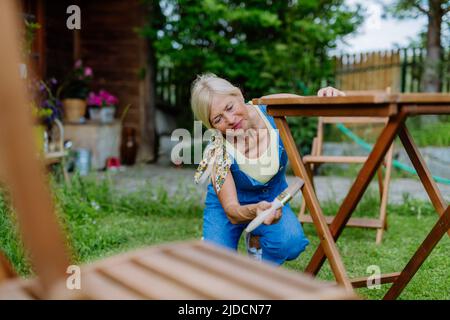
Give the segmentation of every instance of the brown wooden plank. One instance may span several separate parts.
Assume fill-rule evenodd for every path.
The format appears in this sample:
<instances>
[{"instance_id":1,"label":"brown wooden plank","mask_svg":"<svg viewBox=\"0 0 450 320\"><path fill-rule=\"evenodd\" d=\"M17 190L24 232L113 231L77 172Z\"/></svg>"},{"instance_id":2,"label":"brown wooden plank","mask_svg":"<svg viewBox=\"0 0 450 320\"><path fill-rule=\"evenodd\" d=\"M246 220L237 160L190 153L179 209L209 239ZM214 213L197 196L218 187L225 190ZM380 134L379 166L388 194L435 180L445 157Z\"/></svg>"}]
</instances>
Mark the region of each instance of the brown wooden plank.
<instances>
[{"instance_id":1,"label":"brown wooden plank","mask_svg":"<svg viewBox=\"0 0 450 320\"><path fill-rule=\"evenodd\" d=\"M333 272L338 283L343 285L348 291L352 292L353 289L348 278L346 271L339 253L330 231L327 225L317 198L314 192L313 186L301 157L291 133L288 123L284 117L275 117L275 122L286 150L290 163L295 175L303 179L306 185L302 188L302 193L312 217L321 242L321 248L323 247L325 253L329 260Z\"/></svg>"},{"instance_id":2,"label":"brown wooden plank","mask_svg":"<svg viewBox=\"0 0 450 320\"><path fill-rule=\"evenodd\" d=\"M189 246L182 245L176 250L170 249L170 254L174 254L197 264L199 260L190 256L191 252L195 255L200 255L208 259L202 259L201 265L206 264L205 268L209 270L224 269L222 277L226 278L231 277L232 281L238 280L238 283L247 283L251 279L253 284L248 287L258 286L260 289L263 285L266 291L269 290L274 294L278 293L283 296L283 299L355 299L357 296L344 290L340 287L333 287L333 283L321 281L313 278L309 275L301 274L278 267L276 268L267 263L259 263L240 255L236 255L233 251L223 249L205 242ZM293 287L297 291L291 291Z\"/></svg>"},{"instance_id":3,"label":"brown wooden plank","mask_svg":"<svg viewBox=\"0 0 450 320\"><path fill-rule=\"evenodd\" d=\"M318 156L306 155L304 156L303 157L303 162L306 163L362 163L366 162L367 158L367 156Z\"/></svg>"},{"instance_id":4,"label":"brown wooden plank","mask_svg":"<svg viewBox=\"0 0 450 320\"><path fill-rule=\"evenodd\" d=\"M384 274L380 276L380 284L391 283L395 281L398 277L400 274L400 272L393 272L395 273ZM367 281L369 277L358 277L360 278L356 278L350 279L350 280L354 288L360 288L367 287Z\"/></svg>"},{"instance_id":5,"label":"brown wooden plank","mask_svg":"<svg viewBox=\"0 0 450 320\"><path fill-rule=\"evenodd\" d=\"M254 273L270 279L280 284L295 286L302 288L306 287L311 288L311 292L315 292L314 296L321 299L355 299L356 295L348 293L340 287L333 291L319 292L317 288L324 288L330 286L330 283L316 280L309 276L274 267L266 263L259 263L237 254L233 251L222 248L204 241L194 240L196 241L179 242L163 244L133 251L99 261L91 265L83 267L83 273L95 272L96 269L102 269L103 275L105 275L104 270L109 270L114 269L127 262L133 260L133 262L141 257L148 257L150 260L156 254L163 252L167 255L176 255L172 258L184 259L177 254L191 249L214 261L225 261L231 265L230 270L250 270ZM152 271L157 275L162 278L184 287L188 285L182 281L177 281L163 274ZM201 291L197 295L205 296ZM212 271L209 271L212 275L216 274ZM223 278L228 279L226 273ZM112 282L121 282L116 279ZM208 260L205 264L209 266ZM193 295L193 299L198 297ZM203 268L197 266L200 270ZM135 282L132 279L130 283ZM192 260L190 263L195 264Z\"/></svg>"},{"instance_id":6,"label":"brown wooden plank","mask_svg":"<svg viewBox=\"0 0 450 320\"><path fill-rule=\"evenodd\" d=\"M450 104L450 93L404 93L397 95L397 102L400 104L424 104L445 103Z\"/></svg>"},{"instance_id":7,"label":"brown wooden plank","mask_svg":"<svg viewBox=\"0 0 450 320\"><path fill-rule=\"evenodd\" d=\"M252 100L253 104L270 105L274 106L277 105L329 105L357 105L354 107L358 108L357 104L358 105L371 104L389 104L396 97L386 94L381 93L379 94L372 94L353 96L324 97L313 96L309 96L288 98L275 98L271 97L261 98L257 98Z\"/></svg>"},{"instance_id":8,"label":"brown wooden plank","mask_svg":"<svg viewBox=\"0 0 450 320\"><path fill-rule=\"evenodd\" d=\"M283 282L271 277L270 273L255 272L253 268L238 267L227 259L221 259L217 256L208 255L200 250L196 250L193 248L186 248L188 249L173 251L171 254L192 264L195 264L198 268L203 269L207 272L213 273L230 281L263 293L270 299L289 299L306 298L306 297L319 299L321 294L319 285L314 286L309 283L302 283L302 285L295 285L291 282ZM323 290L326 291L325 285Z\"/></svg>"},{"instance_id":9,"label":"brown wooden plank","mask_svg":"<svg viewBox=\"0 0 450 320\"><path fill-rule=\"evenodd\" d=\"M1 283L0 290L0 300L31 300L34 298L24 289L22 281L10 280L9 281L5 281Z\"/></svg>"},{"instance_id":10,"label":"brown wooden plank","mask_svg":"<svg viewBox=\"0 0 450 320\"><path fill-rule=\"evenodd\" d=\"M392 169L394 142L390 148L387 154L386 159L386 169L384 179L382 182L381 175L381 171L382 171L381 167L379 168L380 176L379 180L380 200L380 220L382 227L377 230L376 239L376 243L379 244L381 243L384 231L387 227L387 210L389 190L391 174Z\"/></svg>"},{"instance_id":11,"label":"brown wooden plank","mask_svg":"<svg viewBox=\"0 0 450 320\"><path fill-rule=\"evenodd\" d=\"M225 279L199 269L193 265L169 256L163 252L158 252L150 256L136 257L135 262L171 280L189 287L194 293L203 295L208 299L267 299L268 297L262 293L231 283Z\"/></svg>"},{"instance_id":12,"label":"brown wooden plank","mask_svg":"<svg viewBox=\"0 0 450 320\"><path fill-rule=\"evenodd\" d=\"M207 297L192 291L188 288L147 269L132 260L99 270L100 273L109 277L123 286L144 296L149 299L174 299L178 300L195 299L203 299Z\"/></svg>"},{"instance_id":13,"label":"brown wooden plank","mask_svg":"<svg viewBox=\"0 0 450 320\"><path fill-rule=\"evenodd\" d=\"M350 218L345 226L349 227L368 228L374 229L378 229L383 227L382 221L380 219L372 218ZM302 223L313 223L312 219L310 215L301 215L300 214L299 219ZM328 225L329 225L333 222L334 216L325 216Z\"/></svg>"},{"instance_id":14,"label":"brown wooden plank","mask_svg":"<svg viewBox=\"0 0 450 320\"><path fill-rule=\"evenodd\" d=\"M285 299L297 296L302 293L306 296L309 294L305 291L302 292L301 288L296 289L291 286L284 285L267 277L271 275L258 273L250 269L238 268L234 264L222 259L210 255L206 255L204 252L191 248L181 251L174 251L171 254L182 260L194 265L199 268L223 278L233 283L241 285L261 293L265 295L269 299Z\"/></svg>"},{"instance_id":15,"label":"brown wooden plank","mask_svg":"<svg viewBox=\"0 0 450 320\"><path fill-rule=\"evenodd\" d=\"M407 93L397 94L377 93L375 94L351 94L346 96L330 97L309 96L289 98L274 98L270 97L262 98L257 98L252 100L253 104L274 105L303 105L314 104L319 105L324 104L343 105L354 104L358 105L371 104L383 104L387 103L410 104L450 104L450 94L446 93Z\"/></svg>"},{"instance_id":16,"label":"brown wooden plank","mask_svg":"<svg viewBox=\"0 0 450 320\"><path fill-rule=\"evenodd\" d=\"M89 272L87 273L83 273L81 286L83 291L90 299L97 300L131 300L142 299L146 297L123 286L121 283L114 281L102 274L97 272Z\"/></svg>"},{"instance_id":17,"label":"brown wooden plank","mask_svg":"<svg viewBox=\"0 0 450 320\"><path fill-rule=\"evenodd\" d=\"M275 268L268 263L256 263L241 255L236 255L234 251L221 248L206 241L193 244L196 250L205 253L209 256L216 257L221 260L225 260L233 263L237 268L244 269L250 269L264 276L268 276L280 283L289 284L302 287L304 286L308 286L312 288L327 284L326 282L317 281L309 275L300 275L291 271L286 270L277 267ZM179 251L185 250L187 246L181 243Z\"/></svg>"},{"instance_id":18,"label":"brown wooden plank","mask_svg":"<svg viewBox=\"0 0 450 320\"><path fill-rule=\"evenodd\" d=\"M448 104L444 104L442 105L409 105L401 106L401 108L411 115L429 115L450 114L450 105Z\"/></svg>"},{"instance_id":19,"label":"brown wooden plank","mask_svg":"<svg viewBox=\"0 0 450 320\"><path fill-rule=\"evenodd\" d=\"M346 117L388 117L396 114L398 109L396 104L386 104L377 106L369 105L366 106L362 105L353 105L321 104L323 105L315 104L300 104L298 105L267 105L267 110L268 114L274 117L291 116L307 116Z\"/></svg>"}]
</instances>

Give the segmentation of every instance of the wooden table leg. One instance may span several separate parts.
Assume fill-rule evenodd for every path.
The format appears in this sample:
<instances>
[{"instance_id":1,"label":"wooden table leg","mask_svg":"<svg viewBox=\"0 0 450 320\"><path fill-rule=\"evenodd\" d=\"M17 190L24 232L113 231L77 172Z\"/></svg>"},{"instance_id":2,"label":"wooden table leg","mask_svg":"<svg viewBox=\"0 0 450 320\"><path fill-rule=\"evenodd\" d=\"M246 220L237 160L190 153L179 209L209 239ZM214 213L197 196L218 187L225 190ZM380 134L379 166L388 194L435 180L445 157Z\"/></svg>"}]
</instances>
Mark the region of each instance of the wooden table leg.
<instances>
[{"instance_id":1,"label":"wooden table leg","mask_svg":"<svg viewBox=\"0 0 450 320\"><path fill-rule=\"evenodd\" d=\"M303 163L285 117L275 117L275 122L280 133L281 138L284 144L290 163L295 175L298 176L304 180L305 184L302 190L303 196L312 218L320 239L321 246L329 260L331 268L338 283L342 285L349 291L353 291L352 285L348 277L340 255L329 229L325 218L314 191L314 189L306 168Z\"/></svg>"},{"instance_id":2,"label":"wooden table leg","mask_svg":"<svg viewBox=\"0 0 450 320\"><path fill-rule=\"evenodd\" d=\"M400 138L409 157L434 207L438 214L441 216L444 212L447 206L428 168L412 138L408 130L405 125L402 125L399 134ZM446 233L450 236L450 230Z\"/></svg>"},{"instance_id":3,"label":"wooden table leg","mask_svg":"<svg viewBox=\"0 0 450 320\"><path fill-rule=\"evenodd\" d=\"M383 299L387 300L396 299L406 286L429 255L440 240L443 237L444 233L450 231L450 208L448 205L447 208L440 217L438 221L408 263L386 294Z\"/></svg>"},{"instance_id":4,"label":"wooden table leg","mask_svg":"<svg viewBox=\"0 0 450 320\"><path fill-rule=\"evenodd\" d=\"M330 226L330 230L335 241L338 239L350 217L363 195L375 173L383 160L395 137L400 129L406 118L406 112L402 111L391 117L382 132L357 177ZM306 269L307 273L317 274L326 259L324 249L321 244L314 254Z\"/></svg>"},{"instance_id":5,"label":"wooden table leg","mask_svg":"<svg viewBox=\"0 0 450 320\"><path fill-rule=\"evenodd\" d=\"M382 228L378 229L376 235L376 244L381 244L382 239L384 231L387 227L387 213L388 197L390 181L392 168L392 163L393 145L392 145L387 154L385 175L383 181L382 185L383 185L381 192L380 207L380 219L382 222ZM380 168L381 170L381 165Z\"/></svg>"}]
</instances>

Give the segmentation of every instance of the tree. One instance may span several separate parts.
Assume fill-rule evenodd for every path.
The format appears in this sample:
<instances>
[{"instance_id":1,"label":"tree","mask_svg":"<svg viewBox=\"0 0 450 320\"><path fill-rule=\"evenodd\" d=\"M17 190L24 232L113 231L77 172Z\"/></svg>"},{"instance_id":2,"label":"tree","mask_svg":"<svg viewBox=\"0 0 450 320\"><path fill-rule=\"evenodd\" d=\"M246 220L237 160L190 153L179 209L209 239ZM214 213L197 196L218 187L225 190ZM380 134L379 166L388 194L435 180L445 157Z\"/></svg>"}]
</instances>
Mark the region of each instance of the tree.
<instances>
[{"instance_id":1,"label":"tree","mask_svg":"<svg viewBox=\"0 0 450 320\"><path fill-rule=\"evenodd\" d=\"M401 19L408 18L416 18L422 15L426 15L428 20L426 36L426 48L427 56L425 62L421 86L423 91L428 92L439 92L441 89L441 64L443 60L442 32L443 22L446 16L450 11L450 0L396 0L392 6L387 7L387 11L393 16Z\"/></svg>"},{"instance_id":2,"label":"tree","mask_svg":"<svg viewBox=\"0 0 450 320\"><path fill-rule=\"evenodd\" d=\"M322 79L329 80L333 79L333 69L327 54L330 49L334 48L338 39L354 31L362 21L362 12L360 6L352 10L344 4L344 0L309 0L295 1L249 0L245 1L233 0L166 0L160 2L167 19L155 45L159 61L167 61L175 70L177 81L189 85L197 74L209 71L228 79L242 88L247 99L278 91L286 91L309 94L318 88Z\"/></svg>"},{"instance_id":3,"label":"tree","mask_svg":"<svg viewBox=\"0 0 450 320\"><path fill-rule=\"evenodd\" d=\"M192 125L192 113L189 107L189 88L196 75L205 72L212 72L229 80L241 88L247 100L256 97L275 92L291 92L301 94L314 94L319 87L334 80L334 69L328 54L329 50L334 48L338 39L356 30L363 20L363 12L360 5L353 9L345 5L345 0L245 0L163 0L158 1L165 16L164 26L158 30L150 28L146 34L157 35L154 44L158 64L170 66L172 70L172 84L185 92L183 102L178 104L177 117L178 126L190 129ZM295 119L292 124L294 133L303 150L309 149L310 137L314 130L315 120Z\"/></svg>"}]
</instances>

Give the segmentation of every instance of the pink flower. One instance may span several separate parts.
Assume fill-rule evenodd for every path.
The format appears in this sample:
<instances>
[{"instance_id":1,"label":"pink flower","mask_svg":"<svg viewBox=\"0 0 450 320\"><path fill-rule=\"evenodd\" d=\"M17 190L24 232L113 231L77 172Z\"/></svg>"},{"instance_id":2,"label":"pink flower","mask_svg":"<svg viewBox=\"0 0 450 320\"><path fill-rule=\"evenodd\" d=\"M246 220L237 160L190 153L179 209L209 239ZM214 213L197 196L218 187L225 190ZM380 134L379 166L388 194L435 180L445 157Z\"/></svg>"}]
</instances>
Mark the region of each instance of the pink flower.
<instances>
[{"instance_id":1,"label":"pink flower","mask_svg":"<svg viewBox=\"0 0 450 320\"><path fill-rule=\"evenodd\" d=\"M118 103L118 99L115 96L111 95L109 97L105 99L106 104L109 105L115 105Z\"/></svg>"},{"instance_id":2,"label":"pink flower","mask_svg":"<svg viewBox=\"0 0 450 320\"><path fill-rule=\"evenodd\" d=\"M93 74L93 72L91 68L90 67L86 67L84 70L84 75L87 77L91 77Z\"/></svg>"},{"instance_id":3,"label":"pink flower","mask_svg":"<svg viewBox=\"0 0 450 320\"><path fill-rule=\"evenodd\" d=\"M95 94L95 92L90 92L90 93L87 100L88 105L94 105L100 107L102 105L102 101L101 97Z\"/></svg>"},{"instance_id":4,"label":"pink flower","mask_svg":"<svg viewBox=\"0 0 450 320\"><path fill-rule=\"evenodd\" d=\"M89 105L95 105L100 107L107 106L112 106L117 105L118 101L117 97L116 97L105 90L101 89L97 95L95 92L91 92L88 97L88 101L87 99Z\"/></svg>"},{"instance_id":5,"label":"pink flower","mask_svg":"<svg viewBox=\"0 0 450 320\"><path fill-rule=\"evenodd\" d=\"M78 59L75 63L75 68L81 68L82 64L82 60L80 59Z\"/></svg>"},{"instance_id":6,"label":"pink flower","mask_svg":"<svg viewBox=\"0 0 450 320\"><path fill-rule=\"evenodd\" d=\"M90 105L96 105L95 102L95 100L96 96L94 92L90 92L87 99L87 104Z\"/></svg>"}]
</instances>

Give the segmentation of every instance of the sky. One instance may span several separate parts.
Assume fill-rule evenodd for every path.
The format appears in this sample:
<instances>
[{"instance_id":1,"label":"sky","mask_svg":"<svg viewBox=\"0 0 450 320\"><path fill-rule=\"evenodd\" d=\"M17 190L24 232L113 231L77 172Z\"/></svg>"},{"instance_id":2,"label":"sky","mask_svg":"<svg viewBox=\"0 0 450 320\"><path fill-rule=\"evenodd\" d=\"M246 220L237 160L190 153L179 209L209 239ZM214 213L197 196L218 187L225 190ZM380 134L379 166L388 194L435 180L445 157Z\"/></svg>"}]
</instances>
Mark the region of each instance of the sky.
<instances>
[{"instance_id":1,"label":"sky","mask_svg":"<svg viewBox=\"0 0 450 320\"><path fill-rule=\"evenodd\" d=\"M351 53L380 50L395 48L395 44L405 46L410 43L410 38L416 38L419 33L425 28L427 22L425 16L418 19L410 19L401 21L396 19L382 19L383 10L381 2L388 4L394 2L391 0L345 0L349 5L353 5L359 3L367 8L367 17L364 23L359 29L357 34L343 38L348 45L340 41L337 48L333 53Z\"/></svg>"}]
</instances>

